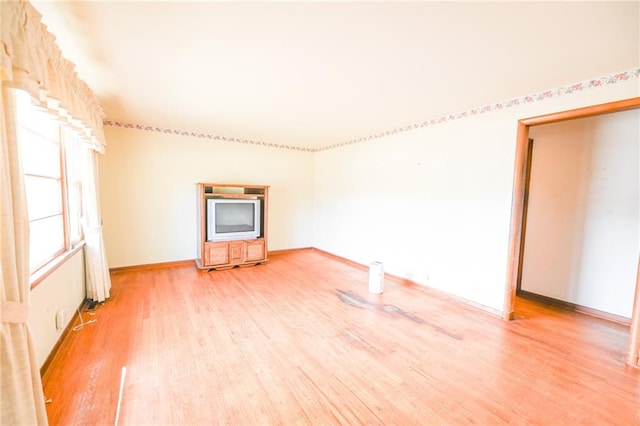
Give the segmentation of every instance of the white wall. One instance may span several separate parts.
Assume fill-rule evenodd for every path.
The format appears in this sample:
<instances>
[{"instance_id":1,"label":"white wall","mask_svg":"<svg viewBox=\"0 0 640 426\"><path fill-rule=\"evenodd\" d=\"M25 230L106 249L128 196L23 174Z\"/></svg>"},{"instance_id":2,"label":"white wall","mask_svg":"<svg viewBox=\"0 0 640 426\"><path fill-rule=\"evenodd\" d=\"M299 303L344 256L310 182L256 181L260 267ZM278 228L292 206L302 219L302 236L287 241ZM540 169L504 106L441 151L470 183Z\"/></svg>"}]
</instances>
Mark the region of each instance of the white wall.
<instances>
[{"instance_id":1,"label":"white wall","mask_svg":"<svg viewBox=\"0 0 640 426\"><path fill-rule=\"evenodd\" d=\"M259 184L270 185L269 222L269 250L275 250L311 246L312 201L313 193L312 153L228 142L221 142L193 137L106 126L105 133L108 144L106 154L99 160L101 203L106 248L110 267L149 264L196 258L197 243L196 182Z\"/></svg>"},{"instance_id":2,"label":"white wall","mask_svg":"<svg viewBox=\"0 0 640 426\"><path fill-rule=\"evenodd\" d=\"M66 327L73 317L76 310L85 297L84 251L81 250L35 287L30 293L30 313L28 323L34 338L37 359L40 366L44 363ZM56 328L56 313L63 309L66 313L66 323L60 329Z\"/></svg>"},{"instance_id":3,"label":"white wall","mask_svg":"<svg viewBox=\"0 0 640 426\"><path fill-rule=\"evenodd\" d=\"M534 139L521 289L625 317L631 318L640 243L640 212L639 208L640 186L639 164L640 128L640 112L636 110L596 117L533 127L529 136Z\"/></svg>"},{"instance_id":4,"label":"white wall","mask_svg":"<svg viewBox=\"0 0 640 426\"><path fill-rule=\"evenodd\" d=\"M377 260L384 262L386 271L445 291L501 312L504 300L517 119L638 96L637 82L630 81L509 108L473 117L450 121L370 141L316 153L314 160L314 246L361 263Z\"/></svg>"},{"instance_id":5,"label":"white wall","mask_svg":"<svg viewBox=\"0 0 640 426\"><path fill-rule=\"evenodd\" d=\"M517 119L638 96L637 80L625 81L451 121L339 148L310 153L114 127L105 127L108 144L107 152L100 162L101 196L105 238L110 267L157 263L194 258L196 254L196 218L195 183L205 181L250 183L271 185L269 250L313 246L358 262L384 261L386 271L448 292L496 310L503 307Z\"/></svg>"}]
</instances>

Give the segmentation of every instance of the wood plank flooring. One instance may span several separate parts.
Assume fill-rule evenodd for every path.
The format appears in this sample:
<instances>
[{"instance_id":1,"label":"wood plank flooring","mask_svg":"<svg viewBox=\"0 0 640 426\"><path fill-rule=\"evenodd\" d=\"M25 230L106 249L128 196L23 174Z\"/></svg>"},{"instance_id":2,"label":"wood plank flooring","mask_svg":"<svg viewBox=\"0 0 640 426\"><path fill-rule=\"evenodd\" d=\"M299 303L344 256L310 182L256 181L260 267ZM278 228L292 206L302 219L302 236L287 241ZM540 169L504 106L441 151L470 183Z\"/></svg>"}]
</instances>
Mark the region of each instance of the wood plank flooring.
<instances>
[{"instance_id":1,"label":"wood plank flooring","mask_svg":"<svg viewBox=\"0 0 640 426\"><path fill-rule=\"evenodd\" d=\"M640 371L624 365L628 328L615 323L518 299L515 321L507 322L429 289L387 280L383 295L368 294L368 272L336 260L311 249L274 256L266 265L222 271L200 272L195 265L113 273L112 298L84 318L99 320L67 336L43 377L45 395L53 401L46 406L51 424L114 424L122 371L126 366L119 420L120 425L303 424L612 424L621 425L640 424Z\"/></svg>"}]
</instances>

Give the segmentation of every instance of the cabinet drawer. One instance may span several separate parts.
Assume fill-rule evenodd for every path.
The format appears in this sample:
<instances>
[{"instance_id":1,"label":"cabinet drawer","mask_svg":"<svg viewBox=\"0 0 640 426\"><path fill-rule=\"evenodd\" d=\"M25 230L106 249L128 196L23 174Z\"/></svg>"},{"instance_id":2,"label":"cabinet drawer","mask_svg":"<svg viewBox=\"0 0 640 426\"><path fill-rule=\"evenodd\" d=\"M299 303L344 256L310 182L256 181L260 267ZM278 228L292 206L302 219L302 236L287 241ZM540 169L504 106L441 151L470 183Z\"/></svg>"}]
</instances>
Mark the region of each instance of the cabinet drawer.
<instances>
[{"instance_id":1,"label":"cabinet drawer","mask_svg":"<svg viewBox=\"0 0 640 426\"><path fill-rule=\"evenodd\" d=\"M265 245L263 239L245 241L245 261L247 262L261 260L265 259Z\"/></svg>"},{"instance_id":2,"label":"cabinet drawer","mask_svg":"<svg viewBox=\"0 0 640 426\"><path fill-rule=\"evenodd\" d=\"M229 243L229 264L238 264L243 262L243 241L238 241Z\"/></svg>"},{"instance_id":3,"label":"cabinet drawer","mask_svg":"<svg viewBox=\"0 0 640 426\"><path fill-rule=\"evenodd\" d=\"M205 243L205 253L204 260L205 266L216 265L229 264L229 247L228 243Z\"/></svg>"}]
</instances>

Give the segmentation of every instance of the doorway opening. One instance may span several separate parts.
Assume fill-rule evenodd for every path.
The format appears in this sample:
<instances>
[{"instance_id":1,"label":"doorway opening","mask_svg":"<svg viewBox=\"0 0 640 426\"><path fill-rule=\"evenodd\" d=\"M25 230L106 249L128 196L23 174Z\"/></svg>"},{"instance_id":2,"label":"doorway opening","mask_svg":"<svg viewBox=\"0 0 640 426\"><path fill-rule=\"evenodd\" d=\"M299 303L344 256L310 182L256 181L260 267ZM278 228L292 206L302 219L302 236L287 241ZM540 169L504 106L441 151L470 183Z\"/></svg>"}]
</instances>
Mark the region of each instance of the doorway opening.
<instances>
[{"instance_id":1,"label":"doorway opening","mask_svg":"<svg viewBox=\"0 0 640 426\"><path fill-rule=\"evenodd\" d=\"M512 203L511 223L504 308L503 313L504 318L508 320L513 319L516 293L522 274L523 254L527 204L527 189L530 169L531 151L531 143L529 137L529 131L530 127L618 112L640 108L640 97L567 111L519 120L516 145L516 162ZM640 255L638 260L634 300L630 328L630 334L627 357L627 363L640 369Z\"/></svg>"}]
</instances>

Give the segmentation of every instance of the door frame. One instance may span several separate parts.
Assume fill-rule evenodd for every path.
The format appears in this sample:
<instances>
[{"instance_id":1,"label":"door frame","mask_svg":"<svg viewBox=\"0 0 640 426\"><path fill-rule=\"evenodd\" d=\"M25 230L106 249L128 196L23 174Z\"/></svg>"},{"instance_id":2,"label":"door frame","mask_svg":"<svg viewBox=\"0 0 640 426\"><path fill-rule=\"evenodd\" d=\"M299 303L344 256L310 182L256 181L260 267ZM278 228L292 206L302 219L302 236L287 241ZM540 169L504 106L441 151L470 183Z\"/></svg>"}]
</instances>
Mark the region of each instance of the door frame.
<instances>
[{"instance_id":1,"label":"door frame","mask_svg":"<svg viewBox=\"0 0 640 426\"><path fill-rule=\"evenodd\" d=\"M514 180L512 197L511 218L504 306L503 311L503 319L511 321L514 317L514 309L517 286L521 276L520 264L523 256L524 228L526 217L526 183L528 170L530 166L529 139L529 128L534 126L631 110L640 108L640 97L628 99L522 119L518 121L515 159ZM640 255L639 253L635 292L630 329L629 346L626 363L640 369Z\"/></svg>"}]
</instances>

